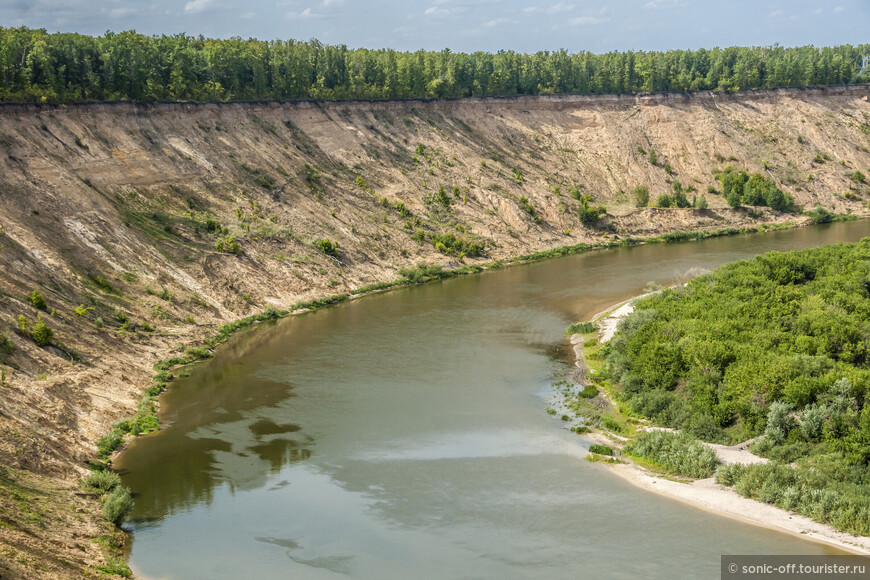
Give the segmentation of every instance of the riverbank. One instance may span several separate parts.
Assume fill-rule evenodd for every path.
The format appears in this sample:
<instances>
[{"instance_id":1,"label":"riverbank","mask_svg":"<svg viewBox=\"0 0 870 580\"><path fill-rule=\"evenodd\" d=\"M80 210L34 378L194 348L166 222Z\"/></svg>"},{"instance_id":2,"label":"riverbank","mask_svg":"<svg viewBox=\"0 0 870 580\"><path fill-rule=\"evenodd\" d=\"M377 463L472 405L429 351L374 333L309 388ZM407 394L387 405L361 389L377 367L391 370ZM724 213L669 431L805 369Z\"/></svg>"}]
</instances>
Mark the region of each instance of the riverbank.
<instances>
[{"instance_id":1,"label":"riverbank","mask_svg":"<svg viewBox=\"0 0 870 580\"><path fill-rule=\"evenodd\" d=\"M695 480L661 475L643 466L624 455L619 457L626 462L607 464L609 471L633 485L668 498L720 515L736 519L758 526L797 536L834 547L853 554L870 555L870 537L861 537L842 532L831 526L814 521L808 517L742 496L732 489L716 483L713 477ZM613 338L620 321L633 312L633 302L647 294L616 304L592 318L598 325L599 340L601 344ZM704 443L713 450L723 465L764 463L769 460L752 454L749 450L750 441L731 446ZM625 444L626 439L605 431L597 431L587 435L593 442L619 449ZM587 368L586 361L578 359L575 364L579 368ZM577 335L572 335L571 341L576 344ZM639 431L648 427L638 426Z\"/></svg>"},{"instance_id":2,"label":"riverbank","mask_svg":"<svg viewBox=\"0 0 870 580\"><path fill-rule=\"evenodd\" d=\"M866 136L853 120L870 111L862 95L778 91L745 107L737 96L711 107L697 99L639 100L630 114L609 96L581 104L543 97L500 109L493 103L337 103L326 107L273 103L139 107L135 105L3 109L0 126L4 147L0 229L0 305L0 461L16 480L22 471L73 484L87 474L87 465L122 439L111 436L98 451L96 442L132 416L131 433L156 429L157 396L173 371L153 369L161 361L187 362L211 355L216 335L271 308L278 312L298 305L402 284L399 272L423 262L454 270L464 265L491 267L649 241L667 242L750 231L808 225L809 217L757 207L730 208L712 171L729 164L752 173L766 170L801 207L820 205L839 214L870 215L864 193L844 172L869 166ZM79 577L103 562L93 558L82 564L74 541L87 527L67 526L50 534L14 508L14 497L0 488L0 510L10 509L12 522L0 529L0 558L14 568L5 577L45 577L38 565L52 552L72 570L52 572L58 577ZM652 197L673 192L678 180L685 193L706 198L708 209L637 207L629 191L645 185ZM578 215L587 194L608 212L595 225L585 226ZM52 331L47 343L33 339L36 326ZM798 138L797 117L814 129ZM818 152L831 162L813 162Z\"/></svg>"}]
</instances>

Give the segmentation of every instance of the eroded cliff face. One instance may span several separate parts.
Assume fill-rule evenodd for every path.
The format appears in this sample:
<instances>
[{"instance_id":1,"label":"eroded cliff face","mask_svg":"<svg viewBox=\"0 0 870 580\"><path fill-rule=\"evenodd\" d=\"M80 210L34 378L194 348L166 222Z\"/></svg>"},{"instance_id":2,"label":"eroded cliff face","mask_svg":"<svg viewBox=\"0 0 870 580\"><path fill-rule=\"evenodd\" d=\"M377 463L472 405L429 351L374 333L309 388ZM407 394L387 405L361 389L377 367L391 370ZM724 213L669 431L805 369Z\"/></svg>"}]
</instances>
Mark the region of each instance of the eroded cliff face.
<instances>
[{"instance_id":1,"label":"eroded cliff face","mask_svg":"<svg viewBox=\"0 0 870 580\"><path fill-rule=\"evenodd\" d=\"M81 475L97 440L117 420L132 415L157 361L211 334L216 325L262 310L398 278L398 269L424 262L451 266L489 261L567 245L682 230L805 220L761 208L733 210L707 187L720 189L711 172L728 164L768 175L800 205L866 215L869 188L855 179L854 172L870 173L870 107L867 86L819 91L774 91L728 96L707 94L634 97L550 97L448 101L132 105L112 104L42 108L9 106L0 109L0 328L11 346L1 351L3 382L0 386L0 464L59 486ZM47 549L59 554L49 574L76 577L95 559L66 536L50 539L45 529L12 517L14 525L0 526L0 549L7 562L42 562ZM709 210L636 209L630 192L636 185L648 185L652 199L671 190L673 179L707 197ZM39 347L17 329L20 315L33 325L40 315L54 332L54 346ZM579 196L587 194L609 213L596 227L584 227L578 219ZM452 238L484 246L482 257L444 253ZM46 297L46 312L26 300L35 289ZM0 572L27 576L37 569L25 563ZM321 252L320 239L338 243L337 258ZM0 507L19 511L3 486ZM649 151L655 150L659 163L650 164Z\"/></svg>"}]
</instances>

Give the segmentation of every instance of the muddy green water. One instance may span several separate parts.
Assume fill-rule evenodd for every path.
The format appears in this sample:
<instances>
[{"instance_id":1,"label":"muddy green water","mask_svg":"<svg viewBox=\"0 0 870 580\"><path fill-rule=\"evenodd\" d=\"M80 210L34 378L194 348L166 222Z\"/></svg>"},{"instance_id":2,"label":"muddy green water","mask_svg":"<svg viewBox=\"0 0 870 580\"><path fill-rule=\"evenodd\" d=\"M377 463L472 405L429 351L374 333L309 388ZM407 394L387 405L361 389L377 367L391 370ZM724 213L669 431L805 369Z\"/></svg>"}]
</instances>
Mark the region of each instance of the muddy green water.
<instances>
[{"instance_id":1,"label":"muddy green water","mask_svg":"<svg viewBox=\"0 0 870 580\"><path fill-rule=\"evenodd\" d=\"M173 384L162 400L164 431L134 441L115 463L136 495L129 562L135 573L145 578L189 579L290 578L631 578L718 577L720 554L831 553L830 549L793 537L721 517L639 490L608 472L606 467L582 461L590 441L569 432L544 410L552 376L565 368L565 326L638 293L649 280L665 284L692 267L710 268L770 250L796 249L870 236L870 222L861 222L687 243L600 251L378 295L245 331L219 350L215 359L192 369L192 375Z\"/></svg>"}]
</instances>

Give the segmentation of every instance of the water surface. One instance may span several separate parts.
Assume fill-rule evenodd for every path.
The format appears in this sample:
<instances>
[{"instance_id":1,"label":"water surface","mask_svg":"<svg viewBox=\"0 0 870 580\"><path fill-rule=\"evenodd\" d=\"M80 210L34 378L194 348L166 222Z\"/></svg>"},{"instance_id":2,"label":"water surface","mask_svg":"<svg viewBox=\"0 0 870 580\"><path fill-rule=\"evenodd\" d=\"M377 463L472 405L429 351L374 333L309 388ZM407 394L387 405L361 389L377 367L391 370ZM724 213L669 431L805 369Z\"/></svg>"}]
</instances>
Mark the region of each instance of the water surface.
<instances>
[{"instance_id":1,"label":"water surface","mask_svg":"<svg viewBox=\"0 0 870 580\"><path fill-rule=\"evenodd\" d=\"M693 267L711 268L771 250L796 249L870 236L869 222L852 223L677 244L605 250L392 292L247 330L219 349L216 359L193 368L191 376L174 383L162 399L164 430L133 442L115 463L136 495L130 564L136 574L148 578L522 578L585 577L628 578L718 577L720 554L808 554L833 552L829 548L718 516L639 490L608 472L606 467L582 461L590 441L565 430L562 423L543 412L553 375L564 371L565 326L639 293L649 281L668 284Z\"/></svg>"}]
</instances>

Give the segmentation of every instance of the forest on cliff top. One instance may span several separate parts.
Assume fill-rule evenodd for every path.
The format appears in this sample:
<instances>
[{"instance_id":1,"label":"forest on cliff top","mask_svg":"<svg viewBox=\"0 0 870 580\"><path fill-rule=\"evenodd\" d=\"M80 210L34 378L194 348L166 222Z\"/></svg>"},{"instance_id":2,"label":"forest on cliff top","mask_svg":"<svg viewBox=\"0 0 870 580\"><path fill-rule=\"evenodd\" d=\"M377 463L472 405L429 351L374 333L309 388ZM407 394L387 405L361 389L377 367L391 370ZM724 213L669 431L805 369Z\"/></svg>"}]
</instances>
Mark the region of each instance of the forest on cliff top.
<instances>
[{"instance_id":1,"label":"forest on cliff top","mask_svg":"<svg viewBox=\"0 0 870 580\"><path fill-rule=\"evenodd\" d=\"M561 94L614 94L712 90L721 91L839 85L869 80L864 58L870 53L870 45L826 47L737 47L659 52L632 51L597 54L561 50L523 54L512 51L455 53L450 50L403 52L387 49L375 50L323 44L319 41L219 39L189 36L184 34L149 36L127 31L94 37L75 33L48 33L44 29L0 28L0 102L159 101L297 100L436 98Z\"/></svg>"}]
</instances>

